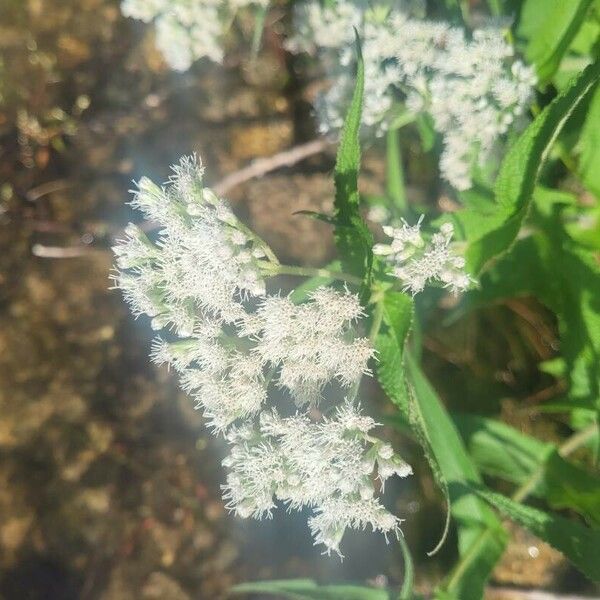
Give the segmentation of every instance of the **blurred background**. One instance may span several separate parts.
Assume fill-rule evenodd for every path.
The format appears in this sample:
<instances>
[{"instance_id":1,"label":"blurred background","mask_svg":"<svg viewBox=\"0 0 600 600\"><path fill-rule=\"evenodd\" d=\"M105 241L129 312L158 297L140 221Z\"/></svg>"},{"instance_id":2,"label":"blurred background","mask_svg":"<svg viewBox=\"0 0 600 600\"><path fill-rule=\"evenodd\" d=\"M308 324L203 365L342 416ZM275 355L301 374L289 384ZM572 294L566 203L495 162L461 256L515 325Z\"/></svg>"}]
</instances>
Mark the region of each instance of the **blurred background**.
<instances>
[{"instance_id":1,"label":"blurred background","mask_svg":"<svg viewBox=\"0 0 600 600\"><path fill-rule=\"evenodd\" d=\"M147 360L152 334L147 319L132 320L118 292L110 290L111 244L129 220L137 219L126 204L133 181L146 174L160 183L181 155L196 151L204 160L210 185L259 158L269 157L317 138L309 103L324 79L306 59L290 57L281 46L289 12L283 2L268 16L260 54L254 60L246 50L253 26L241 20L230 33L231 50L223 66L201 61L183 75L169 70L154 45L152 28L122 17L117 0L0 0L0 598L12 599L220 599L232 584L255 579L309 577L324 581L365 581L379 587L402 581L402 559L398 547L372 534L346 534L346 560L323 556L312 545L304 515L291 516L280 510L270 522L245 522L225 512L220 496L222 445L203 428L202 419L168 372ZM550 314L534 302L519 298L479 312L456 328L440 325L434 304L425 338L427 367L442 384L441 395L455 407L503 415L504 420L549 441L556 435L551 424L517 409L557 393L537 371L537 362L552 357L557 326ZM289 263L321 265L334 254L329 226L291 213L300 210L329 211L332 205L334 147L323 143L319 152L293 165L241 184L227 191L235 211ZM435 559L425 555L438 541L446 517L443 500L416 445L398 436L395 440L418 475L389 487L386 503L407 520L403 530L417 563L418 588L426 592L453 561L453 535ZM559 554L525 532L510 526L514 536L491 585L489 598L524 598L523 592L506 592L506 586L574 593L591 591ZM450 201L434 182L432 162L412 149L410 131L403 142L410 201L447 207ZM366 149L361 185L364 193L381 193L384 171L383 151L376 143ZM390 412L374 382L366 382L365 393L375 415ZM490 405L473 407L472 397L488 401Z\"/></svg>"}]
</instances>

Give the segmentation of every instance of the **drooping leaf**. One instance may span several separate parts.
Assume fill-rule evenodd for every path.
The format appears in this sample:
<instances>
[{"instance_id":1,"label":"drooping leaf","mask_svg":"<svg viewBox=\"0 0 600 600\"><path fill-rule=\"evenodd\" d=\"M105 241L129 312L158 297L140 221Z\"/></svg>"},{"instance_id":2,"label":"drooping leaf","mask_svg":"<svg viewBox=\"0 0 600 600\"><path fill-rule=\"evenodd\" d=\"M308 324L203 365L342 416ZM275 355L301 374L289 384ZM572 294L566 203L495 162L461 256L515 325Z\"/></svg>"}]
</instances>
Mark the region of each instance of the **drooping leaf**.
<instances>
[{"instance_id":1,"label":"drooping leaf","mask_svg":"<svg viewBox=\"0 0 600 600\"><path fill-rule=\"evenodd\" d=\"M567 519L555 514L549 514L540 510L516 502L504 496L481 487L477 489L476 493L508 517L526 528L534 534L564 554L581 572L594 581L600 581L600 560L598 560L598 550L600 546L600 529L594 529L588 528L575 521Z\"/></svg>"},{"instance_id":2,"label":"drooping leaf","mask_svg":"<svg viewBox=\"0 0 600 600\"><path fill-rule=\"evenodd\" d=\"M414 359L404 352L406 338L412 317L412 300L396 298L390 302L384 313L384 329L376 341L379 359L378 378L385 391L411 425L424 448L436 477L443 487L452 481L481 482L480 477L467 453L455 427L435 392L428 383ZM459 549L461 556L469 556L461 575L453 580L450 586L439 591L466 600L477 600L482 597L485 584L494 566L504 550L506 536L499 521L483 502L472 494L450 495L451 511L459 529ZM482 544L477 542L485 530L494 533L484 537ZM407 386L405 365L409 376L410 390Z\"/></svg>"},{"instance_id":3,"label":"drooping leaf","mask_svg":"<svg viewBox=\"0 0 600 600\"><path fill-rule=\"evenodd\" d=\"M319 586L314 581L306 579L282 580L245 583L232 588L231 592L236 594L249 593L257 593L275 595L293 600L391 600L386 590L350 585L331 585Z\"/></svg>"},{"instance_id":4,"label":"drooping leaf","mask_svg":"<svg viewBox=\"0 0 600 600\"><path fill-rule=\"evenodd\" d=\"M522 6L517 34L526 40L525 55L528 62L535 65L539 80L544 83L549 81L558 68L563 57L584 21L593 0L525 0Z\"/></svg>"},{"instance_id":5,"label":"drooping leaf","mask_svg":"<svg viewBox=\"0 0 600 600\"><path fill-rule=\"evenodd\" d=\"M489 260L509 249L513 243L529 210L533 193L538 176L555 139L573 111L594 86L600 77L600 59L589 66L534 120L511 148L503 160L495 188L495 203L486 207L483 211L471 208L458 212L455 217L458 222L468 224L467 230L471 233L466 253L468 268L472 274L480 272Z\"/></svg>"},{"instance_id":6,"label":"drooping leaf","mask_svg":"<svg viewBox=\"0 0 600 600\"><path fill-rule=\"evenodd\" d=\"M506 534L499 520L477 496L454 484L481 483L481 477L465 448L461 438L448 413L411 354L406 354L406 362L410 385L414 391L415 405L414 409L419 413L431 450L447 484L451 503L451 513L458 526L459 542L459 552L463 560L462 574L446 582L442 589L462 599L468 600L482 597L485 584L492 570L504 551L506 543Z\"/></svg>"},{"instance_id":7,"label":"drooping leaf","mask_svg":"<svg viewBox=\"0 0 600 600\"><path fill-rule=\"evenodd\" d=\"M369 285L373 260L372 249L373 241L371 233L360 215L359 206L358 175L360 167L360 131L364 85L364 67L359 41L357 36L357 49L358 61L355 87L351 103L345 121L338 150L334 174L335 190L334 213L336 224L334 233L337 247L345 271L357 275L365 279L365 288Z\"/></svg>"}]
</instances>

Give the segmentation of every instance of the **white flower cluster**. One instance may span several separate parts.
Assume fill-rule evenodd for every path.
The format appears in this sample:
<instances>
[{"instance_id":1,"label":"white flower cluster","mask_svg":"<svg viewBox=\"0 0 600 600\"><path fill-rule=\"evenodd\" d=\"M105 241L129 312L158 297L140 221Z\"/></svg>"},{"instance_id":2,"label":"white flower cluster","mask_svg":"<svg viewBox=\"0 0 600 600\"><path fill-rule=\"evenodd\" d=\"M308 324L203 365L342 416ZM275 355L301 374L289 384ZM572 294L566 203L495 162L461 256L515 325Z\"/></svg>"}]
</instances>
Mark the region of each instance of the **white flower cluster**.
<instances>
[{"instance_id":1,"label":"white flower cluster","mask_svg":"<svg viewBox=\"0 0 600 600\"><path fill-rule=\"evenodd\" d=\"M122 0L121 9L124 16L155 24L157 46L170 66L175 70L182 71L189 69L193 62L201 58L206 57L215 62L221 62L223 58L222 38L224 31L238 9L252 4L266 6L270 0Z\"/></svg>"},{"instance_id":2,"label":"white flower cluster","mask_svg":"<svg viewBox=\"0 0 600 600\"><path fill-rule=\"evenodd\" d=\"M363 529L369 524L374 531L397 534L400 520L385 509L374 495L372 476L376 472L382 483L394 474L404 477L412 473L411 467L395 456L392 447L369 435L376 424L370 417L363 416L351 402L345 402L331 419L326 418L315 424L305 414L282 419L276 412L263 412L258 427L247 425L232 430L228 437L234 448L225 463L231 470L224 488L228 506L242 516L260 517L271 513L277 499L296 511L307 506L315 508L315 514L308 521L316 542L325 545L329 554L332 550L340 554L339 545L346 528Z\"/></svg>"},{"instance_id":3,"label":"white flower cluster","mask_svg":"<svg viewBox=\"0 0 600 600\"><path fill-rule=\"evenodd\" d=\"M355 337L350 325L363 315L358 297L350 293L341 293L331 288L321 287L311 294L311 302L295 306L288 297L272 296L265 298L257 312L249 320L252 333L257 335L256 352L263 362L279 368L277 382L280 387L288 389L297 406L315 404L320 398L322 389L329 381L336 380L344 387L349 388L365 373L365 367L373 351L368 339Z\"/></svg>"},{"instance_id":4,"label":"white flower cluster","mask_svg":"<svg viewBox=\"0 0 600 600\"><path fill-rule=\"evenodd\" d=\"M225 202L203 185L203 169L195 157L183 158L164 188L143 177L131 203L160 228L154 240L130 223L125 238L114 247L118 269L114 279L136 315L150 315L153 328L171 330L154 342L152 360L172 366L179 375L183 389L190 393L214 430L223 433L232 446L231 456L223 462L231 470L226 493L230 508L242 516L259 517L271 511L275 498L294 508L313 507L316 515L309 521L316 540L335 552L346 527L363 528L368 524L385 533L397 530L399 521L376 500L370 476L376 466L382 482L393 474L407 475L410 470L393 452L392 448L367 434L376 424L348 402L338 409L335 420L312 421L306 414L283 418L267 407L270 381L292 398L297 409L317 405L324 387L334 381L345 388L355 390L374 351L368 339L357 337L353 324L364 315L357 295L324 286L313 291L306 302L295 305L289 297L267 293L264 279L278 264L270 249L238 220Z\"/></svg>"},{"instance_id":5,"label":"white flower cluster","mask_svg":"<svg viewBox=\"0 0 600 600\"><path fill-rule=\"evenodd\" d=\"M352 65L355 60L353 27L357 28L360 35L365 68L365 85L363 123L380 134L387 128L402 97L406 107L413 114L426 113L432 117L435 129L442 135L443 149L440 164L441 175L456 189L465 190L471 187L473 169L482 164L491 156L500 139L523 114L531 101L536 80L533 69L514 57L513 49L504 39L501 29L490 27L475 30L468 39L462 29L448 24L412 18L406 12L383 5L346 0L324 7L314 0L299 7L296 19L296 34L288 45L291 51L317 51L326 60L334 56L332 71L334 82L329 91L318 99L316 106L322 132L340 128L354 83Z\"/></svg>"},{"instance_id":6,"label":"white flower cluster","mask_svg":"<svg viewBox=\"0 0 600 600\"><path fill-rule=\"evenodd\" d=\"M375 254L384 257L393 268L393 274L402 281L405 291L409 291L413 296L423 291L427 284L435 282L440 283L454 293L466 290L471 284L473 280L464 270L465 264L464 258L454 253L450 246L454 230L452 223L444 223L438 232L433 235L430 242L426 242L423 238L420 231L422 216L416 225L410 226L404 219L400 227L383 226L384 233L393 240L388 244L376 244L373 249Z\"/></svg>"}]
</instances>

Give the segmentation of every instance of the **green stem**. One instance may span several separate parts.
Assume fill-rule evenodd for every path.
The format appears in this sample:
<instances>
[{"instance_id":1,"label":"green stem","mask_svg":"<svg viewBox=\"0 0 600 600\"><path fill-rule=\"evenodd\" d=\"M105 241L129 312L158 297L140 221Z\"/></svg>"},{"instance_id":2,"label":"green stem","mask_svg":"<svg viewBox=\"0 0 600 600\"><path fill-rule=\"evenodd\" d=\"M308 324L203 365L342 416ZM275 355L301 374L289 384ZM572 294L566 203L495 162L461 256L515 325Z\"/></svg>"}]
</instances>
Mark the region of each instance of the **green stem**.
<instances>
[{"instance_id":1,"label":"green stem","mask_svg":"<svg viewBox=\"0 0 600 600\"><path fill-rule=\"evenodd\" d=\"M398 129L390 129L387 134L386 178L386 184L387 194L392 200L402 216L406 216L408 206L406 196L404 175L399 135Z\"/></svg>"},{"instance_id":2,"label":"green stem","mask_svg":"<svg viewBox=\"0 0 600 600\"><path fill-rule=\"evenodd\" d=\"M292 275L304 277L320 277L343 281L358 285L362 284L362 279L348 273L332 271L321 268L306 267L280 264L271 264L262 267L266 277L273 277L281 275Z\"/></svg>"},{"instance_id":3,"label":"green stem","mask_svg":"<svg viewBox=\"0 0 600 600\"><path fill-rule=\"evenodd\" d=\"M379 333L382 324L384 311L383 298L382 298L376 302L373 314L373 319L369 334L369 339L373 344Z\"/></svg>"},{"instance_id":4,"label":"green stem","mask_svg":"<svg viewBox=\"0 0 600 600\"><path fill-rule=\"evenodd\" d=\"M488 537L494 534L493 530L489 528L482 532L471 545L467 552L452 571L445 587L449 592L453 589L469 566L474 557L478 555L479 550L486 541ZM598 424L594 423L584 429L576 433L568 439L559 447L558 452L563 458L565 458L584 445L598 433ZM544 464L543 464L532 473L526 482L515 491L511 497L513 501L523 502L535 488L542 478L545 470Z\"/></svg>"},{"instance_id":5,"label":"green stem","mask_svg":"<svg viewBox=\"0 0 600 600\"><path fill-rule=\"evenodd\" d=\"M558 449L558 453L561 457L565 458L584 445L598 433L598 424L594 423L589 426L576 433L565 441ZM530 495L542 479L545 471L545 465L542 463L531 475L528 480L523 483L512 495L512 499L517 502L522 502Z\"/></svg>"},{"instance_id":6,"label":"green stem","mask_svg":"<svg viewBox=\"0 0 600 600\"><path fill-rule=\"evenodd\" d=\"M501 15L501 8L500 1L498 0L488 0L488 5L490 12L492 16L496 17Z\"/></svg>"}]
</instances>

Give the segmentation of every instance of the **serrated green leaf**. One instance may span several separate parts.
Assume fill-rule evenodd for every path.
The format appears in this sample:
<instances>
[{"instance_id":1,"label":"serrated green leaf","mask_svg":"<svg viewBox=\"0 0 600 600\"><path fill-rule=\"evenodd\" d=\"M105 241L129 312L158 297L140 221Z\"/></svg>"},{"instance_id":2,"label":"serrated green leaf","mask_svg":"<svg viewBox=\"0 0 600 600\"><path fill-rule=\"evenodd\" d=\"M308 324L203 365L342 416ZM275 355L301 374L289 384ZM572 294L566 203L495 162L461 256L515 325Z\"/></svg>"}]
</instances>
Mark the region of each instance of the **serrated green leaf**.
<instances>
[{"instance_id":1,"label":"serrated green leaf","mask_svg":"<svg viewBox=\"0 0 600 600\"><path fill-rule=\"evenodd\" d=\"M526 528L534 534L564 554L581 572L594 581L600 581L600 562L598 558L598 550L600 546L600 529L594 529L588 528L575 521L569 520L554 514L549 514L540 510L518 503L502 495L483 488L477 488L476 493L505 515Z\"/></svg>"},{"instance_id":2,"label":"serrated green leaf","mask_svg":"<svg viewBox=\"0 0 600 600\"><path fill-rule=\"evenodd\" d=\"M364 89L364 65L360 48L360 43L357 35L357 65L356 84L351 103L345 120L337 155L334 173L335 191L334 210L336 225L334 233L337 247L345 271L365 279L365 288L369 287L373 258L372 251L373 239L370 231L360 215L359 206L358 175L360 167L360 130Z\"/></svg>"},{"instance_id":3,"label":"serrated green leaf","mask_svg":"<svg viewBox=\"0 0 600 600\"><path fill-rule=\"evenodd\" d=\"M524 219L528 213L535 185L552 144L573 111L595 85L600 77L600 59L587 67L571 85L540 113L511 148L504 159L495 185L495 205L493 210L488 210L483 214L468 209L456 214L457 221L463 220L470 223L469 229L475 232L474 237L468 240L466 255L468 268L471 273L479 273L490 259L506 251L514 242ZM479 228L473 227L476 220Z\"/></svg>"},{"instance_id":4,"label":"serrated green leaf","mask_svg":"<svg viewBox=\"0 0 600 600\"><path fill-rule=\"evenodd\" d=\"M592 0L525 0L521 10L517 35L527 40L525 55L528 62L534 64L539 78L542 83L549 81L558 68L563 57L581 26L592 3Z\"/></svg>"},{"instance_id":5,"label":"serrated green leaf","mask_svg":"<svg viewBox=\"0 0 600 600\"><path fill-rule=\"evenodd\" d=\"M244 583L231 589L231 593L257 593L280 596L294 600L391 600L386 590L350 585L333 585L319 586L314 581L305 579L284 580Z\"/></svg>"},{"instance_id":6,"label":"serrated green leaf","mask_svg":"<svg viewBox=\"0 0 600 600\"><path fill-rule=\"evenodd\" d=\"M376 348L379 360L378 367L378 377L390 399L399 409L406 421L410 421L410 411L404 371L404 351L407 337L412 324L414 307L412 299L404 293L390 291L386 293L383 302L383 320L385 327L378 336L376 342Z\"/></svg>"},{"instance_id":7,"label":"serrated green leaf","mask_svg":"<svg viewBox=\"0 0 600 600\"><path fill-rule=\"evenodd\" d=\"M411 426L422 446L438 481L444 489L450 481L469 481L480 482L481 478L468 455L455 427L436 394L426 380L413 358L408 359L411 393L407 387L405 367L405 346L413 315L413 300L404 294L388 292L385 299L383 317L384 326L376 342L379 361L377 376L384 390ZM500 523L489 509L475 495L450 496L451 510L459 527L459 549L462 556L470 556L461 575L453 580L447 592L455 595L463 600L479 600L491 571L504 550L506 536ZM473 551L472 547L485 530L490 532Z\"/></svg>"},{"instance_id":8,"label":"serrated green leaf","mask_svg":"<svg viewBox=\"0 0 600 600\"><path fill-rule=\"evenodd\" d=\"M481 477L465 448L457 430L434 390L428 382L414 359L407 353L406 362L410 383L414 391L417 410L435 460L447 484L450 497L452 515L458 526L459 542L459 551L461 558L460 569L441 587L441 591L451 594L462 600L479 600L483 595L483 589L495 565L503 553L506 543L506 534L499 520L477 496L464 490L467 483L481 484Z\"/></svg>"}]
</instances>

